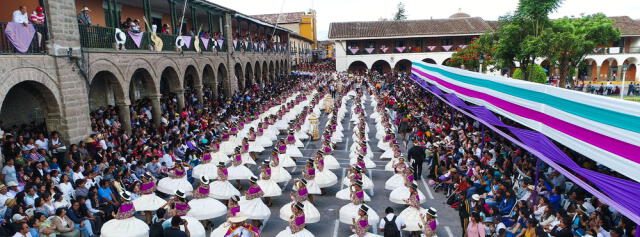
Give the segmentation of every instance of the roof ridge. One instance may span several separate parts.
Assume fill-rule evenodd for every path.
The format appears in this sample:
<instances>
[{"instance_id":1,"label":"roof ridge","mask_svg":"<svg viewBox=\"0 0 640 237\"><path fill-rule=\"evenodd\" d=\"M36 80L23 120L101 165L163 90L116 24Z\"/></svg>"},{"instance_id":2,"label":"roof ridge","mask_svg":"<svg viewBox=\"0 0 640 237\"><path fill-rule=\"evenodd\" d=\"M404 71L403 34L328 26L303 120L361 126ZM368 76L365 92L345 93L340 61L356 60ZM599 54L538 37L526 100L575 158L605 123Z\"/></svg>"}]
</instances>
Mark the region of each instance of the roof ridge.
<instances>
[{"instance_id":1,"label":"roof ridge","mask_svg":"<svg viewBox=\"0 0 640 237\"><path fill-rule=\"evenodd\" d=\"M329 23L332 24L338 24L357 23L364 23L385 22L409 22L430 21L456 21L470 19L475 19L479 18L482 19L481 17L465 17L463 18L447 18L427 19L420 19L400 20L381 20L361 21L354 21L334 22ZM485 20L483 18L483 21L487 21Z\"/></svg>"}]
</instances>

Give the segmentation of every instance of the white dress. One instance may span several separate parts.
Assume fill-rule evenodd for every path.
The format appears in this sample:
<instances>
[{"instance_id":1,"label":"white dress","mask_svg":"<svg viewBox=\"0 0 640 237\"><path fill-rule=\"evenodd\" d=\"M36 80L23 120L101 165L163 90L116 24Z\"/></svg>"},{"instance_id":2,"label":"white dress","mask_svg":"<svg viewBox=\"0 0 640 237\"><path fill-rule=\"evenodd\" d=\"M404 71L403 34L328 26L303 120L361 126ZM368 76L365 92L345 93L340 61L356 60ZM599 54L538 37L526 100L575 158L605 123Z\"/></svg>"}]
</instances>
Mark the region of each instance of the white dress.
<instances>
[{"instance_id":1,"label":"white dress","mask_svg":"<svg viewBox=\"0 0 640 237\"><path fill-rule=\"evenodd\" d=\"M189 237L206 237L206 232L203 225L196 219L190 216L181 216L181 218L186 220L187 221L187 225L190 233ZM171 218L170 218L166 220L165 220L162 225L165 228L169 228L171 225ZM183 232L184 230L184 226L181 225L180 228Z\"/></svg>"},{"instance_id":2,"label":"white dress","mask_svg":"<svg viewBox=\"0 0 640 237\"><path fill-rule=\"evenodd\" d=\"M326 155L324 155L323 160L324 158L325 165L324 169L339 169L341 168L340 164L334 156L330 154Z\"/></svg>"},{"instance_id":3,"label":"white dress","mask_svg":"<svg viewBox=\"0 0 640 237\"><path fill-rule=\"evenodd\" d=\"M336 198L343 200L351 200L349 187L347 187L337 192L335 196L336 196ZM371 199L369 195L365 192L363 192L364 194L364 198L362 199L366 202L371 201Z\"/></svg>"},{"instance_id":4,"label":"white dress","mask_svg":"<svg viewBox=\"0 0 640 237\"><path fill-rule=\"evenodd\" d=\"M247 219L260 220L267 219L271 214L269 207L259 198L255 198L247 201L245 196L241 196L238 203L243 214L244 214L249 218Z\"/></svg>"},{"instance_id":5,"label":"white dress","mask_svg":"<svg viewBox=\"0 0 640 237\"><path fill-rule=\"evenodd\" d=\"M215 199L226 200L230 199L233 196L240 196L240 193L230 182L226 181L222 181L216 180L210 184L210 191L209 196L215 198Z\"/></svg>"},{"instance_id":6,"label":"white dress","mask_svg":"<svg viewBox=\"0 0 640 237\"><path fill-rule=\"evenodd\" d=\"M315 223L320 221L320 213L318 209L310 202L307 200L301 203L304 205L303 211L305 215L305 222L308 223ZM280 218L285 221L289 220L290 216L293 215L291 208L291 205L293 205L293 201L282 206L280 210Z\"/></svg>"},{"instance_id":7,"label":"white dress","mask_svg":"<svg viewBox=\"0 0 640 237\"><path fill-rule=\"evenodd\" d=\"M153 193L149 193L151 194L145 194L132 201L137 212L138 211L155 211L159 208L163 206L166 202L165 200L159 197Z\"/></svg>"},{"instance_id":8,"label":"white dress","mask_svg":"<svg viewBox=\"0 0 640 237\"><path fill-rule=\"evenodd\" d=\"M352 203L348 203L340 208L339 213L339 218L340 222L347 224L352 224L352 219L356 219L357 220L359 218L358 211L361 206L362 205L364 205L369 208L367 212L368 218L368 222L373 224L374 223L378 223L380 219L380 218L374 209L367 205L366 204L355 205Z\"/></svg>"},{"instance_id":9,"label":"white dress","mask_svg":"<svg viewBox=\"0 0 640 237\"><path fill-rule=\"evenodd\" d=\"M198 220L206 220L215 218L226 214L227 208L223 203L213 198L209 197L203 198L195 198L188 202L190 209L187 214L187 215L192 217Z\"/></svg>"},{"instance_id":10,"label":"white dress","mask_svg":"<svg viewBox=\"0 0 640 237\"><path fill-rule=\"evenodd\" d=\"M399 174L395 174L391 177L385 182L385 189L388 190L393 190L404 185L404 180L403 175L398 173Z\"/></svg>"},{"instance_id":11,"label":"white dress","mask_svg":"<svg viewBox=\"0 0 640 237\"><path fill-rule=\"evenodd\" d=\"M362 175L362 179L361 180L363 184L362 185L362 189L370 189L374 187L374 185L371 179L367 176L363 174L360 175ZM349 179L345 177L343 180L342 184L349 186L351 185L351 183Z\"/></svg>"},{"instance_id":12,"label":"white dress","mask_svg":"<svg viewBox=\"0 0 640 237\"><path fill-rule=\"evenodd\" d=\"M197 180L198 180L203 176L204 176L210 179L217 179L217 163L210 162L205 164L200 164L196 166L193 168L192 177Z\"/></svg>"},{"instance_id":13,"label":"white dress","mask_svg":"<svg viewBox=\"0 0 640 237\"><path fill-rule=\"evenodd\" d=\"M287 154L278 154L278 155L280 162L279 164L283 167L286 168L294 167L297 165L293 159ZM287 150L288 152L288 149Z\"/></svg>"},{"instance_id":14,"label":"white dress","mask_svg":"<svg viewBox=\"0 0 640 237\"><path fill-rule=\"evenodd\" d=\"M262 179L261 179L256 182L260 187L264 193L264 197L272 197L279 196L283 193L280 187L276 182L271 179L266 180Z\"/></svg>"},{"instance_id":15,"label":"white dress","mask_svg":"<svg viewBox=\"0 0 640 237\"><path fill-rule=\"evenodd\" d=\"M320 188L324 188L332 186L338 183L338 179L336 175L335 174L325 167L322 172L316 169L315 173L315 177L314 179L317 184Z\"/></svg>"},{"instance_id":16,"label":"white dress","mask_svg":"<svg viewBox=\"0 0 640 237\"><path fill-rule=\"evenodd\" d=\"M149 237L149 226L143 221L139 219L134 216L128 218L119 220L120 219L112 219L103 224L101 228L101 237L121 237L125 236L130 237Z\"/></svg>"},{"instance_id":17,"label":"white dress","mask_svg":"<svg viewBox=\"0 0 640 237\"><path fill-rule=\"evenodd\" d=\"M402 219L406 226L404 230L407 231L421 231L420 227L417 224L422 222L421 221L420 214L425 214L427 213L427 209L421 208L419 210L413 207L409 206L400 213L399 216Z\"/></svg>"},{"instance_id":18,"label":"white dress","mask_svg":"<svg viewBox=\"0 0 640 237\"><path fill-rule=\"evenodd\" d=\"M286 156L287 155L290 157L296 158L300 158L304 156L303 155L299 148L294 144L287 144Z\"/></svg>"},{"instance_id":19,"label":"white dress","mask_svg":"<svg viewBox=\"0 0 640 237\"><path fill-rule=\"evenodd\" d=\"M290 227L286 227L286 229L280 232L275 236L278 237L315 237L311 232L305 229L303 229L296 233L292 233L290 229ZM305 218L306 220L306 215Z\"/></svg>"},{"instance_id":20,"label":"white dress","mask_svg":"<svg viewBox=\"0 0 640 237\"><path fill-rule=\"evenodd\" d=\"M243 165L239 165L237 166L231 166L227 168L229 174L228 176L228 180L238 180L249 179L253 174L250 169Z\"/></svg>"},{"instance_id":21,"label":"white dress","mask_svg":"<svg viewBox=\"0 0 640 237\"><path fill-rule=\"evenodd\" d=\"M158 182L157 190L166 194L170 195L174 195L177 190L180 190L188 194L190 194L193 190L193 188L191 184L188 180L186 176L181 177L183 178L178 178L166 177L162 179Z\"/></svg>"},{"instance_id":22,"label":"white dress","mask_svg":"<svg viewBox=\"0 0 640 237\"><path fill-rule=\"evenodd\" d=\"M406 204L405 201L406 200L410 197L410 189L403 185L399 187L398 187L392 191L389 195L389 200L394 203L399 204ZM427 201L423 193L419 190L417 190L419 199L421 204Z\"/></svg>"}]
</instances>

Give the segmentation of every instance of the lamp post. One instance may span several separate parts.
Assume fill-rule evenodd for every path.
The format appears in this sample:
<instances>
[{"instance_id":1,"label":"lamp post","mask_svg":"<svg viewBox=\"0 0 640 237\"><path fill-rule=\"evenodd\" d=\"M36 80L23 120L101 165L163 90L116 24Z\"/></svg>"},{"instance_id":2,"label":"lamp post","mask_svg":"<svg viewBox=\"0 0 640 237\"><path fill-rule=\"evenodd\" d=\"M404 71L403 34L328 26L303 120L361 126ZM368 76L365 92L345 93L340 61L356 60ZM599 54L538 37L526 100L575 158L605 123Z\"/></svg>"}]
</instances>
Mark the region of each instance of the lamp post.
<instances>
[{"instance_id":1,"label":"lamp post","mask_svg":"<svg viewBox=\"0 0 640 237\"><path fill-rule=\"evenodd\" d=\"M479 68L478 72L483 73L483 67L484 59L484 55L480 55L478 62L479 60Z\"/></svg>"},{"instance_id":2,"label":"lamp post","mask_svg":"<svg viewBox=\"0 0 640 237\"><path fill-rule=\"evenodd\" d=\"M624 98L625 82L625 76L628 65L627 63L624 63L622 67L621 78L622 76L622 82L620 94L620 98L622 99Z\"/></svg>"}]
</instances>

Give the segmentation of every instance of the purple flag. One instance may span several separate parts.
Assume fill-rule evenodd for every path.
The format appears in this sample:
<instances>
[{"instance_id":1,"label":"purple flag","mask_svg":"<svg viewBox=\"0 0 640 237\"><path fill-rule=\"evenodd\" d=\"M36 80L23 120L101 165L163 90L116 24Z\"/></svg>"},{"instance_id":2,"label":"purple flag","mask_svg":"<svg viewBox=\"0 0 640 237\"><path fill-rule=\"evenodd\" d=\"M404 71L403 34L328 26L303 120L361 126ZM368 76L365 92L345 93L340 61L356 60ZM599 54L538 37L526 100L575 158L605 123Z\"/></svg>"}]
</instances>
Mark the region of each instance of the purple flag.
<instances>
[{"instance_id":1,"label":"purple flag","mask_svg":"<svg viewBox=\"0 0 640 237\"><path fill-rule=\"evenodd\" d=\"M384 46L383 45L380 49L382 51L384 52L382 53L386 53L389 48Z\"/></svg>"},{"instance_id":2,"label":"purple flag","mask_svg":"<svg viewBox=\"0 0 640 237\"><path fill-rule=\"evenodd\" d=\"M134 33L130 31L128 33L137 47L138 48L142 47L141 46L141 42L143 37L143 33L142 32L136 33Z\"/></svg>"},{"instance_id":3,"label":"purple flag","mask_svg":"<svg viewBox=\"0 0 640 237\"><path fill-rule=\"evenodd\" d=\"M206 51L208 48L208 44L210 39L208 38L202 38L202 42L205 49Z\"/></svg>"},{"instance_id":4,"label":"purple flag","mask_svg":"<svg viewBox=\"0 0 640 237\"><path fill-rule=\"evenodd\" d=\"M359 50L359 48L357 47L353 47L355 48L351 48L349 49L352 54L356 54Z\"/></svg>"},{"instance_id":5,"label":"purple flag","mask_svg":"<svg viewBox=\"0 0 640 237\"><path fill-rule=\"evenodd\" d=\"M444 45L446 46L442 46L445 51L449 51L452 47L452 45Z\"/></svg>"},{"instance_id":6,"label":"purple flag","mask_svg":"<svg viewBox=\"0 0 640 237\"><path fill-rule=\"evenodd\" d=\"M430 51L434 51L437 46L429 46L427 47Z\"/></svg>"},{"instance_id":7,"label":"purple flag","mask_svg":"<svg viewBox=\"0 0 640 237\"><path fill-rule=\"evenodd\" d=\"M23 53L27 52L32 41L35 33L35 29L33 25L29 24L26 27L19 23L12 22L8 22L5 30L5 34L7 38L12 44L19 52Z\"/></svg>"},{"instance_id":8,"label":"purple flag","mask_svg":"<svg viewBox=\"0 0 640 237\"><path fill-rule=\"evenodd\" d=\"M223 46L224 40L223 39L219 39L215 41L217 42L219 47L222 48Z\"/></svg>"},{"instance_id":9,"label":"purple flag","mask_svg":"<svg viewBox=\"0 0 640 237\"><path fill-rule=\"evenodd\" d=\"M396 50L401 53L405 50L405 47L396 47Z\"/></svg>"},{"instance_id":10,"label":"purple flag","mask_svg":"<svg viewBox=\"0 0 640 237\"><path fill-rule=\"evenodd\" d=\"M193 36L181 36L184 42L187 49L190 48L192 37Z\"/></svg>"},{"instance_id":11,"label":"purple flag","mask_svg":"<svg viewBox=\"0 0 640 237\"><path fill-rule=\"evenodd\" d=\"M461 49L464 49L468 46L466 45L459 45L460 50Z\"/></svg>"},{"instance_id":12,"label":"purple flag","mask_svg":"<svg viewBox=\"0 0 640 237\"><path fill-rule=\"evenodd\" d=\"M374 48L365 48L366 51L370 54L376 49Z\"/></svg>"}]
</instances>

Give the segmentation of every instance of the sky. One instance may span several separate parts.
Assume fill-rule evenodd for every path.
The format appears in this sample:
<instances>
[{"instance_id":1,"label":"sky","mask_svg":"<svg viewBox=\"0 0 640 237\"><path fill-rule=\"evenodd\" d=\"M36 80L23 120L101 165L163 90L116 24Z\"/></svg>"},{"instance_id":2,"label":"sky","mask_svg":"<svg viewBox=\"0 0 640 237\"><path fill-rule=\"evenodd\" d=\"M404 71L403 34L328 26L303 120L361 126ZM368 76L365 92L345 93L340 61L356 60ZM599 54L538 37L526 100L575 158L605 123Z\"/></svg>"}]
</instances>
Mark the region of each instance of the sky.
<instances>
[{"instance_id":1,"label":"sky","mask_svg":"<svg viewBox=\"0 0 640 237\"><path fill-rule=\"evenodd\" d=\"M207 0L249 15L287 12L306 11L310 9L315 9L317 14L318 40L326 40L328 36L329 24L333 22L360 21L373 21L382 18L391 18L396 11L399 0ZM405 6L408 19L446 18L460 10L472 16L482 17L486 20L496 20L498 17L514 11L517 5L518 0L446 0L442 1L428 0L402 0ZM561 6L551 17L556 18L567 16L579 16L583 14L603 13L609 16L619 16L626 15L636 19L640 19L640 0L564 0Z\"/></svg>"}]
</instances>

